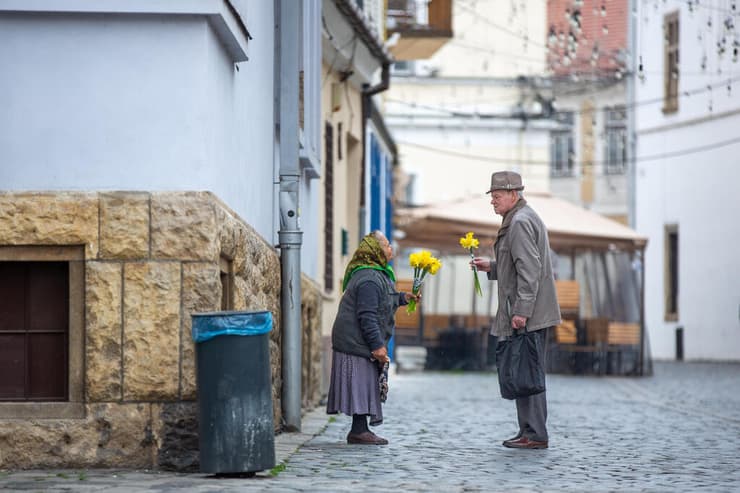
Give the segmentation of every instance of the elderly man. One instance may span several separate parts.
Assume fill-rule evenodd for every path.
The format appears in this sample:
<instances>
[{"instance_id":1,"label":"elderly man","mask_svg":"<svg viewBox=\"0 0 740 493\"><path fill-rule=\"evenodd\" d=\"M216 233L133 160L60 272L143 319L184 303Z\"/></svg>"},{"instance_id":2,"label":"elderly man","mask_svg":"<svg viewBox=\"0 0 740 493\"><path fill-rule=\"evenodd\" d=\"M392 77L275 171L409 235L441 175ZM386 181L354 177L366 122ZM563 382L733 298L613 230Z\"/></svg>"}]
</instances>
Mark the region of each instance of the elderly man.
<instances>
[{"instance_id":1,"label":"elderly man","mask_svg":"<svg viewBox=\"0 0 740 493\"><path fill-rule=\"evenodd\" d=\"M490 194L495 213L504 217L494 245L495 260L477 257L471 261L479 270L487 272L490 280L498 280L498 309L491 332L501 340L512 336L514 330L524 330L535 333L538 338L539 357L544 366L546 334L546 329L560 323L560 314L550 256L548 234L543 222L522 196L523 185L520 175L512 171L494 172L491 178ZM547 412L546 392L516 399L519 431L516 436L503 442L504 447L528 449L542 449L548 447L548 435L546 426Z\"/></svg>"}]
</instances>

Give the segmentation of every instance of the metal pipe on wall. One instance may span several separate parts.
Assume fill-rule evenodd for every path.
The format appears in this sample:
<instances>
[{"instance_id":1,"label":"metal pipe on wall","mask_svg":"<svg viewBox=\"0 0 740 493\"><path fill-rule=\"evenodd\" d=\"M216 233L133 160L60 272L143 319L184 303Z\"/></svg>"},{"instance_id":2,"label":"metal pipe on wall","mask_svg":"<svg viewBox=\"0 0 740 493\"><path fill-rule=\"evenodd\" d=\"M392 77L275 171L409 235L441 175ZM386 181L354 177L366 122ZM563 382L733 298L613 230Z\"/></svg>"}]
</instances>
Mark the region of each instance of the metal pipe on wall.
<instances>
[{"instance_id":1,"label":"metal pipe on wall","mask_svg":"<svg viewBox=\"0 0 740 493\"><path fill-rule=\"evenodd\" d=\"M301 15L292 0L277 0L275 4L276 9L278 54L279 58L279 156L280 160L279 179L279 204L280 228L278 234L281 253L281 301L282 337L282 404L284 428L289 431L301 431L302 336L301 323L301 270L300 257L303 234L298 225L299 193L301 173L299 161L299 98L299 83Z\"/></svg>"}]
</instances>

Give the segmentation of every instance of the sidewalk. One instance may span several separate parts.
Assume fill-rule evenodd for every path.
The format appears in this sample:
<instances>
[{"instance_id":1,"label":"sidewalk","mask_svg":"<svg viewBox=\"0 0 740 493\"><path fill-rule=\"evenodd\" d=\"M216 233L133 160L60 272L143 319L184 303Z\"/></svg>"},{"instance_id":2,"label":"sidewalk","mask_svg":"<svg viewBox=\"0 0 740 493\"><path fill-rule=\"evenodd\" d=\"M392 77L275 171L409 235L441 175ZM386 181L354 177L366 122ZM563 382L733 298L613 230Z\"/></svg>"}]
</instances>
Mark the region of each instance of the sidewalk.
<instances>
[{"instance_id":1,"label":"sidewalk","mask_svg":"<svg viewBox=\"0 0 740 493\"><path fill-rule=\"evenodd\" d=\"M455 491L740 491L740 460L737 447L740 430L740 364L694 364L656 363L653 378L548 376L550 446L549 450L522 451L503 448L500 442L517 431L514 404L499 398L495 373L424 373L393 375L384 424L375 431L392 442L386 447L350 446L344 442L350 419L341 415L332 420L319 408L303 419L303 434L283 434L276 437L277 462L286 466L273 477L267 471L248 479L215 479L202 474L178 474L141 471L16 471L0 473L0 490L55 492L59 491L154 492L264 491L277 492L314 491Z\"/></svg>"}]
</instances>

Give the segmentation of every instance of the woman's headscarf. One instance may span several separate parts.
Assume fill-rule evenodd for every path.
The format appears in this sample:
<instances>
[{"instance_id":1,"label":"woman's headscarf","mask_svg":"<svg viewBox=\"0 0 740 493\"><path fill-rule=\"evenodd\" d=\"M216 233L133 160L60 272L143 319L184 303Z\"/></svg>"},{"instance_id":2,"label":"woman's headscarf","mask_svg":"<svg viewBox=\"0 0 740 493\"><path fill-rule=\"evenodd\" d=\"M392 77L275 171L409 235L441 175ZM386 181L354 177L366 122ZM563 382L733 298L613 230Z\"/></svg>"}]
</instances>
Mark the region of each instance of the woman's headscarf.
<instances>
[{"instance_id":1,"label":"woman's headscarf","mask_svg":"<svg viewBox=\"0 0 740 493\"><path fill-rule=\"evenodd\" d=\"M396 281L395 274L392 267L388 264L383 249L374 234L370 233L363 237L350 262L346 268L342 286L343 292L346 288L350 279L355 272L364 269L373 269L385 272L394 283Z\"/></svg>"}]
</instances>

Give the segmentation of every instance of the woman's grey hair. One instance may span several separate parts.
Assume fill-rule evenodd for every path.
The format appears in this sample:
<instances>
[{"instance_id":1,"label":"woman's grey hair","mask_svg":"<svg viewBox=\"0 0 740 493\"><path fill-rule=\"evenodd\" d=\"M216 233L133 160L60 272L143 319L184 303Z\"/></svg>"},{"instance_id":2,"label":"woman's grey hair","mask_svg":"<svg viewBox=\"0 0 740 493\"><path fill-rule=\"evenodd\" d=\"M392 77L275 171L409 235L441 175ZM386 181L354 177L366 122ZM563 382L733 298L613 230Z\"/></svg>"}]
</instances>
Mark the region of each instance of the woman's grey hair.
<instances>
[{"instance_id":1,"label":"woman's grey hair","mask_svg":"<svg viewBox=\"0 0 740 493\"><path fill-rule=\"evenodd\" d=\"M523 192L521 191L517 191L517 194L519 198L524 198L523 196Z\"/></svg>"}]
</instances>

